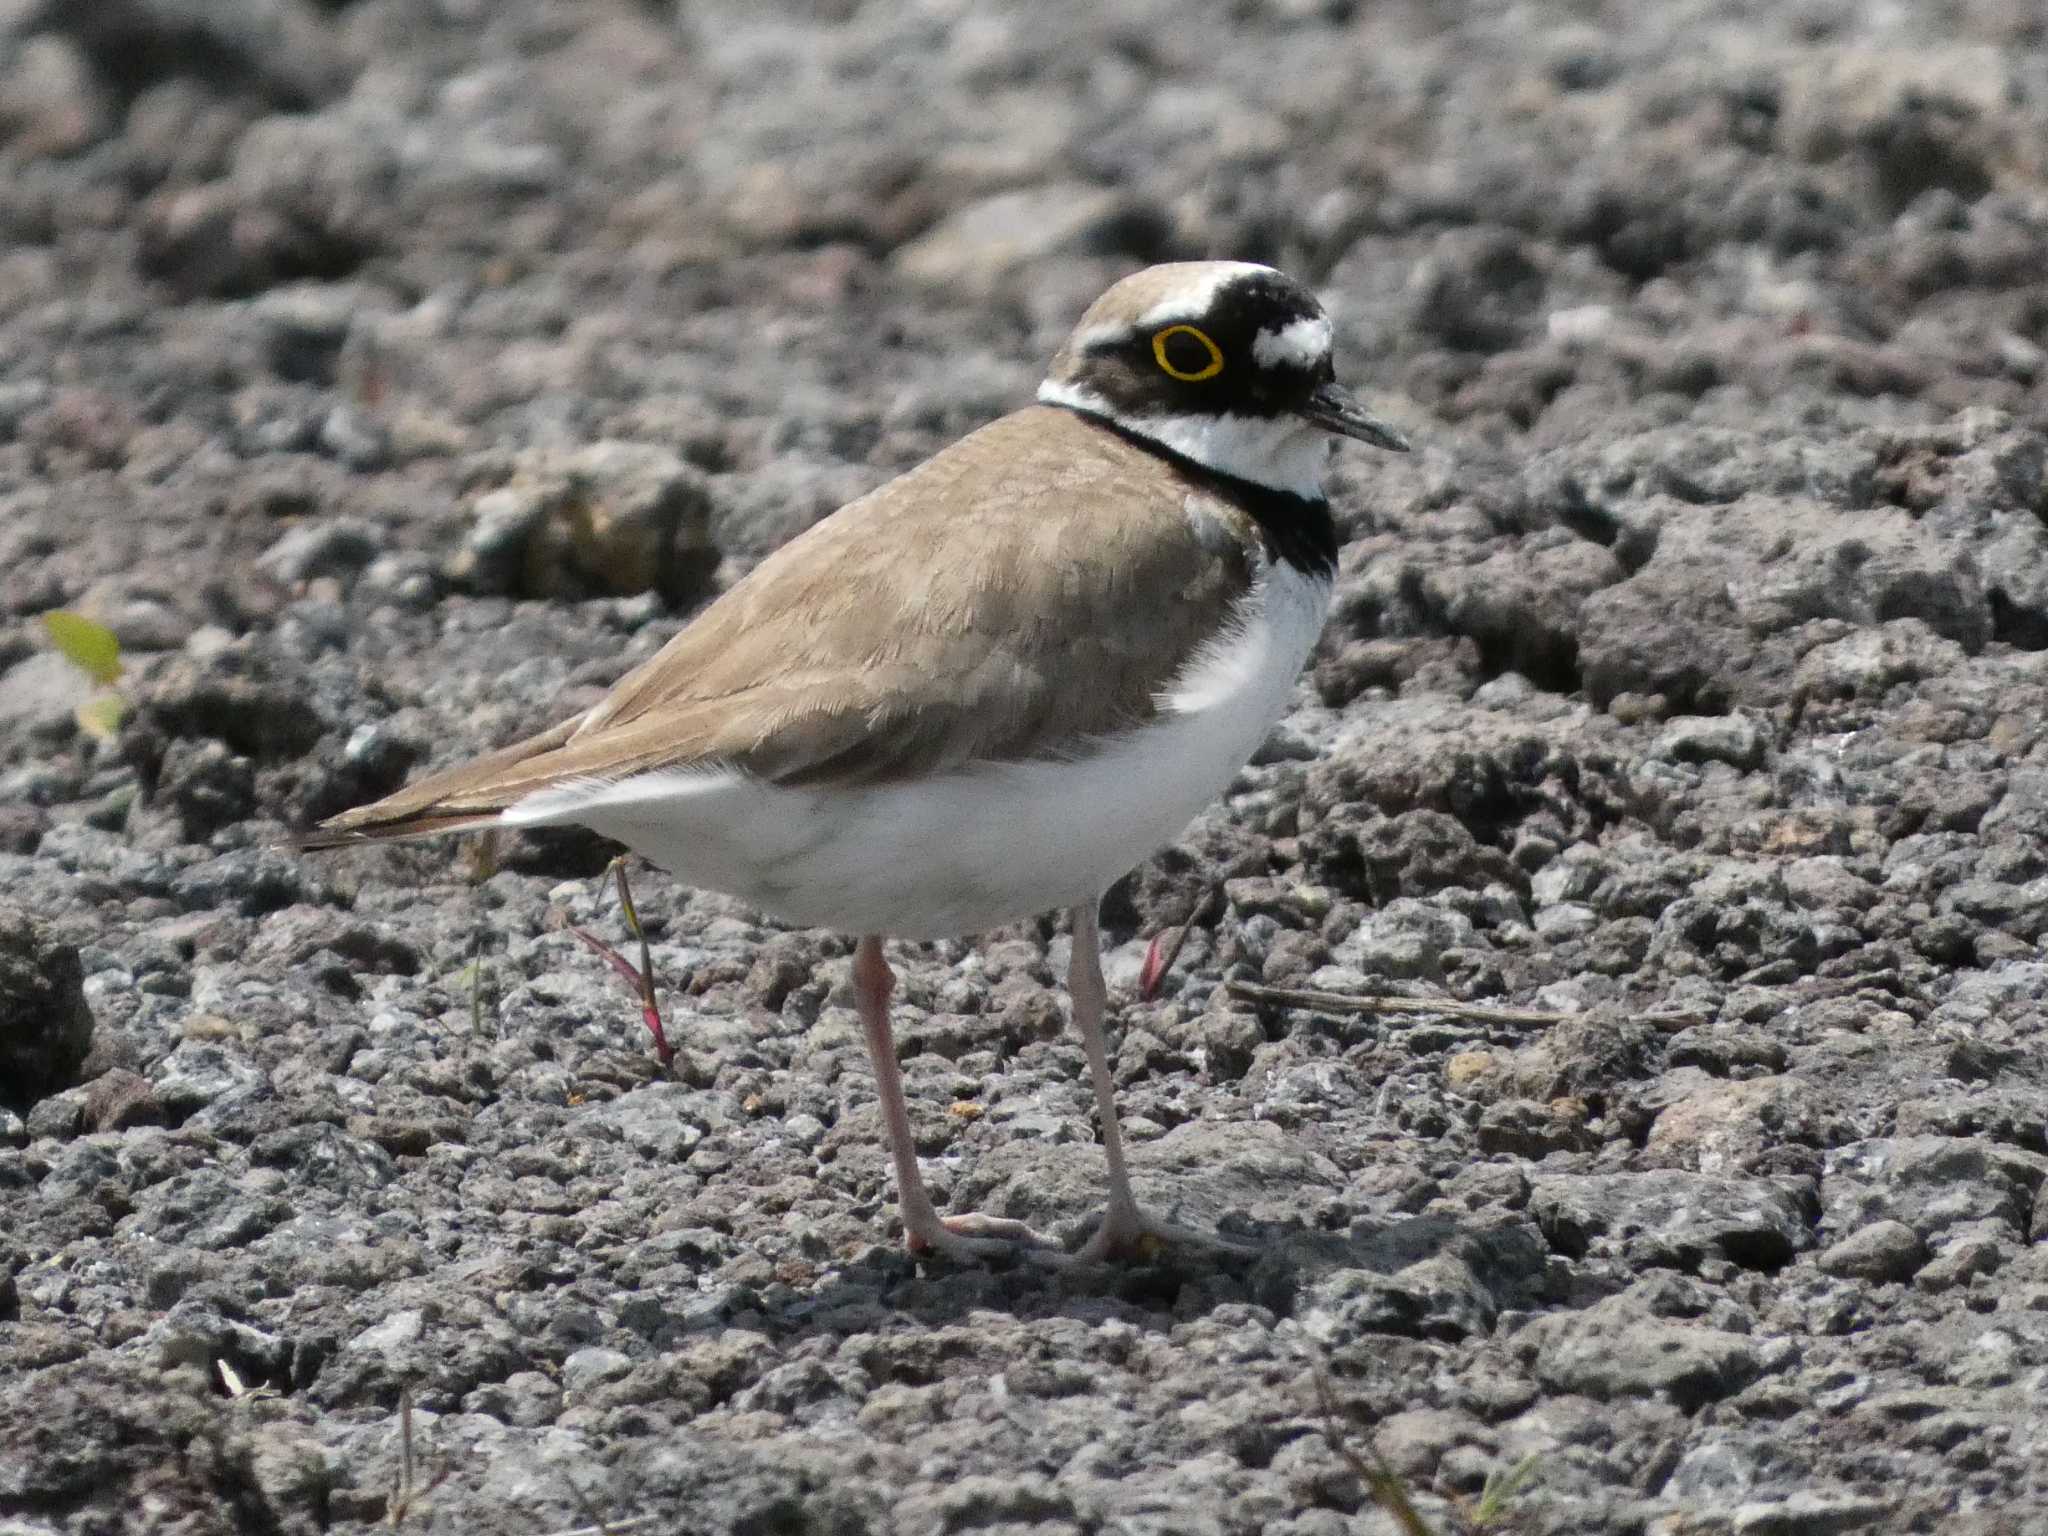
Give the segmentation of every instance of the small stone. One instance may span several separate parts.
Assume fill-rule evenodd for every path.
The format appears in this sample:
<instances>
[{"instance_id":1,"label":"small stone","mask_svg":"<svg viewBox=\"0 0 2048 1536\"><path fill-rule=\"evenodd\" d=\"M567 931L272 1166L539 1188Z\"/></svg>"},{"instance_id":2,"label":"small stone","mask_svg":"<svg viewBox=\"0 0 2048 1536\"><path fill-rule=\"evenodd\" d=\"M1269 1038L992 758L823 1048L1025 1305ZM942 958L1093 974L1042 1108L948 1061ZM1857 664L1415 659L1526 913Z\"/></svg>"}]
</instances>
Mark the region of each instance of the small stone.
<instances>
[{"instance_id":1,"label":"small stone","mask_svg":"<svg viewBox=\"0 0 2048 1536\"><path fill-rule=\"evenodd\" d=\"M245 1466L253 1489L266 1507L276 1509L306 1509L323 1507L336 1479L326 1451L310 1427L284 1420L260 1424L248 1435Z\"/></svg>"},{"instance_id":2,"label":"small stone","mask_svg":"<svg viewBox=\"0 0 2048 1536\"><path fill-rule=\"evenodd\" d=\"M176 1121L231 1095L250 1091L262 1082L264 1075L234 1052L216 1044L188 1040L181 1043L153 1069L156 1101Z\"/></svg>"},{"instance_id":3,"label":"small stone","mask_svg":"<svg viewBox=\"0 0 2048 1536\"><path fill-rule=\"evenodd\" d=\"M1373 1447L1396 1473L1427 1485L1432 1480L1442 1459L1456 1447L1477 1445L1492 1451L1495 1437L1485 1426L1469 1414L1448 1409L1420 1408L1393 1413L1377 1423L1373 1435Z\"/></svg>"},{"instance_id":4,"label":"small stone","mask_svg":"<svg viewBox=\"0 0 2048 1536\"><path fill-rule=\"evenodd\" d=\"M1599 926L1599 917L1591 907L1579 902L1560 902L1553 905L1538 907L1533 925L1537 933L1546 943L1558 944L1583 937Z\"/></svg>"},{"instance_id":5,"label":"small stone","mask_svg":"<svg viewBox=\"0 0 2048 1536\"><path fill-rule=\"evenodd\" d=\"M1693 1285L1697 1282L1647 1280L1581 1311L1540 1316L1513 1337L1516 1351L1534 1362L1539 1379L1554 1392L1578 1393L1601 1401L1661 1397L1687 1412L1741 1390L1765 1370L1764 1358L1751 1338L1703 1322L1659 1315L1659 1294L1668 1284Z\"/></svg>"},{"instance_id":6,"label":"small stone","mask_svg":"<svg viewBox=\"0 0 2048 1536\"><path fill-rule=\"evenodd\" d=\"M1933 1258L1914 1275L1915 1287L1928 1292L1938 1292L1966 1285L1974 1276L1992 1274L2002 1267L2013 1247L2008 1229L1999 1221L1969 1223L1950 1232Z\"/></svg>"},{"instance_id":7,"label":"small stone","mask_svg":"<svg viewBox=\"0 0 2048 1536\"><path fill-rule=\"evenodd\" d=\"M342 1346L345 1352L380 1357L400 1367L410 1366L416 1358L425 1328L425 1314L417 1308L396 1311L351 1338Z\"/></svg>"},{"instance_id":8,"label":"small stone","mask_svg":"<svg viewBox=\"0 0 2048 1536\"><path fill-rule=\"evenodd\" d=\"M2048 1180L2048 1156L1976 1138L1925 1135L1884 1138L1852 1143L1832 1150L1826 1158L1822 1188L1823 1229L1845 1234L1883 1218L1905 1222L1927 1242L1954 1228L1986 1219L2002 1223L2014 1242L2023 1238L2036 1194Z\"/></svg>"},{"instance_id":9,"label":"small stone","mask_svg":"<svg viewBox=\"0 0 2048 1536\"><path fill-rule=\"evenodd\" d=\"M1073 183L1057 184L999 192L957 209L894 254L894 263L907 277L957 294L991 296L1006 287L1017 272L1034 267L1057 253L1085 253L1099 244L1099 235L1118 218L1125 199L1115 191Z\"/></svg>"},{"instance_id":10,"label":"small stone","mask_svg":"<svg viewBox=\"0 0 2048 1536\"><path fill-rule=\"evenodd\" d=\"M257 847L234 850L181 871L172 882L172 897L189 912L228 907L246 917L264 916L303 901L319 902L324 879L318 867L278 849Z\"/></svg>"},{"instance_id":11,"label":"small stone","mask_svg":"<svg viewBox=\"0 0 2048 1536\"><path fill-rule=\"evenodd\" d=\"M137 1126L161 1124L165 1116L150 1082L139 1074L122 1068L115 1068L99 1075L85 1090L84 1116L87 1126L94 1132L117 1131Z\"/></svg>"},{"instance_id":12,"label":"small stone","mask_svg":"<svg viewBox=\"0 0 2048 1536\"><path fill-rule=\"evenodd\" d=\"M113 113L110 97L96 77L92 64L71 40L46 32L8 41L5 67L0 69L0 137L13 153L27 158L68 156L89 146L106 132Z\"/></svg>"},{"instance_id":13,"label":"small stone","mask_svg":"<svg viewBox=\"0 0 2048 1536\"><path fill-rule=\"evenodd\" d=\"M31 1140L48 1138L69 1139L80 1134L85 1125L85 1096L83 1088L72 1088L43 1098L30 1107L25 1120L26 1133Z\"/></svg>"},{"instance_id":14,"label":"small stone","mask_svg":"<svg viewBox=\"0 0 2048 1536\"><path fill-rule=\"evenodd\" d=\"M349 469L359 473L372 473L386 466L391 456L391 437L387 428L375 418L344 403L330 411L321 424L318 435L318 444Z\"/></svg>"},{"instance_id":15,"label":"small stone","mask_svg":"<svg viewBox=\"0 0 2048 1536\"><path fill-rule=\"evenodd\" d=\"M519 1427L534 1427L553 1422L561 1411L563 1395L561 1386L539 1371L518 1371L509 1376L502 1382L485 1384L472 1391L463 1402L465 1411L486 1414L507 1424Z\"/></svg>"},{"instance_id":16,"label":"small stone","mask_svg":"<svg viewBox=\"0 0 2048 1536\"><path fill-rule=\"evenodd\" d=\"M527 546L546 515L547 497L540 486L528 483L498 488L477 497L470 505L470 529L448 572L450 578L485 593L508 594L521 591Z\"/></svg>"},{"instance_id":17,"label":"small stone","mask_svg":"<svg viewBox=\"0 0 2048 1536\"><path fill-rule=\"evenodd\" d=\"M1869 1497L1825 1495L1802 1490L1781 1501L1744 1503L1736 1508L1729 1523L1732 1536L1832 1536L1868 1529L1897 1512L1896 1500Z\"/></svg>"},{"instance_id":18,"label":"small stone","mask_svg":"<svg viewBox=\"0 0 2048 1536\"><path fill-rule=\"evenodd\" d=\"M1666 1267L1695 1270L1709 1259L1724 1259L1746 1269L1776 1270L1811 1243L1810 1231L1801 1201L1779 1185L1765 1180L1717 1178L1673 1169L1641 1173L1545 1176L1532 1181L1529 1209L1554 1250L1573 1257L1611 1253L1633 1268Z\"/></svg>"},{"instance_id":19,"label":"small stone","mask_svg":"<svg viewBox=\"0 0 2048 1536\"><path fill-rule=\"evenodd\" d=\"M1634 725L1663 719L1668 714L1669 704L1662 694L1625 690L1614 695L1608 702L1608 712L1618 721L1625 725Z\"/></svg>"},{"instance_id":20,"label":"small stone","mask_svg":"<svg viewBox=\"0 0 2048 1536\"><path fill-rule=\"evenodd\" d=\"M1471 945L1476 937L1473 923L1459 913L1411 897L1399 897L1369 915L1338 948L1334 956L1336 963L1350 965L1378 978L1438 980L1442 977L1444 952Z\"/></svg>"},{"instance_id":21,"label":"small stone","mask_svg":"<svg viewBox=\"0 0 2048 1536\"><path fill-rule=\"evenodd\" d=\"M30 805L0 805L0 854L28 855L35 852L49 824L49 815L39 807Z\"/></svg>"},{"instance_id":22,"label":"small stone","mask_svg":"<svg viewBox=\"0 0 2048 1536\"><path fill-rule=\"evenodd\" d=\"M213 738L260 764L298 757L313 748L327 725L309 702L308 678L270 653L238 646L214 652L180 656L147 678L136 694L138 727L167 738Z\"/></svg>"},{"instance_id":23,"label":"small stone","mask_svg":"<svg viewBox=\"0 0 2048 1536\"><path fill-rule=\"evenodd\" d=\"M571 453L543 452L523 456L513 482L477 498L471 505L472 530L449 568L450 579L481 590L537 597L582 598L600 594L629 596L652 591L671 606L684 606L708 593L720 556L711 531L711 497L707 475L663 445L605 439Z\"/></svg>"},{"instance_id":24,"label":"small stone","mask_svg":"<svg viewBox=\"0 0 2048 1536\"><path fill-rule=\"evenodd\" d=\"M1495 1053L1484 1050L1461 1051L1451 1056L1444 1068L1446 1086L1456 1092L1470 1094L1488 1078L1498 1075L1504 1067L1503 1059Z\"/></svg>"},{"instance_id":25,"label":"small stone","mask_svg":"<svg viewBox=\"0 0 2048 1536\"><path fill-rule=\"evenodd\" d=\"M1521 1169L1511 1164L1495 1163L1476 1163L1463 1168L1443 1184L1439 1202L1450 1207L1476 1211L1491 1205L1512 1210L1526 1207L1530 1192L1530 1182Z\"/></svg>"},{"instance_id":26,"label":"small stone","mask_svg":"<svg viewBox=\"0 0 2048 1536\"><path fill-rule=\"evenodd\" d=\"M1824 855L1791 860L1782 867L1781 875L1787 895L1801 908L1814 911L1865 911L1877 903L1880 894L1876 886L1850 869L1840 856Z\"/></svg>"},{"instance_id":27,"label":"small stone","mask_svg":"<svg viewBox=\"0 0 2048 1536\"><path fill-rule=\"evenodd\" d=\"M1960 666L1966 656L1962 644L1936 635L1919 619L1905 619L1872 628L1857 628L1843 639L1818 645L1802 659L1794 675L1794 688L1803 695L1822 698L1874 696L1900 683L1941 675Z\"/></svg>"},{"instance_id":28,"label":"small stone","mask_svg":"<svg viewBox=\"0 0 2048 1536\"><path fill-rule=\"evenodd\" d=\"M1711 1079L1665 1105L1652 1122L1645 1149L1662 1157L1682 1160L1701 1173L1719 1173L1734 1167L1779 1140L1774 1127L1786 1101L1798 1090L1788 1077L1774 1076L1731 1081Z\"/></svg>"},{"instance_id":29,"label":"small stone","mask_svg":"<svg viewBox=\"0 0 2048 1536\"><path fill-rule=\"evenodd\" d=\"M595 1109L584 1117L584 1128L589 1134L614 1135L643 1155L662 1162L682 1161L704 1137L701 1111L695 1109L697 1096L678 1083L659 1082L638 1087Z\"/></svg>"},{"instance_id":30,"label":"small stone","mask_svg":"<svg viewBox=\"0 0 2048 1536\"><path fill-rule=\"evenodd\" d=\"M1042 1472L1020 1472L1007 1475L971 1474L922 1485L919 1491L902 1496L895 1509L903 1528L940 1531L1056 1529L1073 1529L1074 1497Z\"/></svg>"},{"instance_id":31,"label":"small stone","mask_svg":"<svg viewBox=\"0 0 2048 1536\"><path fill-rule=\"evenodd\" d=\"M300 583L324 576L351 579L382 551L382 532L359 519L316 517L285 533L256 559L257 566L285 583Z\"/></svg>"},{"instance_id":32,"label":"small stone","mask_svg":"<svg viewBox=\"0 0 2048 1536\"><path fill-rule=\"evenodd\" d=\"M1681 1031L1672 1037L1667 1058L1670 1067L1697 1065L1720 1079L1736 1076L1747 1070L1753 1077L1758 1069L1772 1074L1783 1069L1788 1059L1783 1044L1762 1031L1737 1029L1720 1026L1695 1026Z\"/></svg>"},{"instance_id":33,"label":"small stone","mask_svg":"<svg viewBox=\"0 0 2048 1536\"><path fill-rule=\"evenodd\" d=\"M618 1380L629 1374L633 1367L632 1358L618 1350L592 1345L573 1351L563 1363L561 1371L562 1388L566 1395L577 1396L583 1395L604 1384Z\"/></svg>"},{"instance_id":34,"label":"small stone","mask_svg":"<svg viewBox=\"0 0 2048 1536\"><path fill-rule=\"evenodd\" d=\"M1747 770L1762 765L1767 743L1761 727L1746 715L1734 714L1719 716L1681 716L1671 720L1657 738L1656 755L1680 762L1720 761Z\"/></svg>"},{"instance_id":35,"label":"small stone","mask_svg":"<svg viewBox=\"0 0 2048 1536\"><path fill-rule=\"evenodd\" d=\"M207 738L174 738L166 744L153 799L170 807L178 817L181 837L190 842L203 842L219 829L247 820L256 810L256 787L253 763L219 741Z\"/></svg>"},{"instance_id":36,"label":"small stone","mask_svg":"<svg viewBox=\"0 0 2048 1536\"><path fill-rule=\"evenodd\" d=\"M1584 1101L1563 1096L1547 1104L1524 1099L1512 1099L1489 1106L1481 1120L1476 1137L1478 1148L1489 1155L1506 1154L1537 1159L1553 1152L1588 1149L1595 1143L1587 1128Z\"/></svg>"},{"instance_id":37,"label":"small stone","mask_svg":"<svg viewBox=\"0 0 2048 1536\"><path fill-rule=\"evenodd\" d=\"M1225 894L1231 908L1244 917L1264 914L1272 917L1284 927L1291 928L1314 926L1327 916L1331 905L1328 892L1317 887L1263 877L1250 877L1225 881Z\"/></svg>"},{"instance_id":38,"label":"small stone","mask_svg":"<svg viewBox=\"0 0 2048 1536\"><path fill-rule=\"evenodd\" d=\"M83 970L77 947L60 942L20 906L0 906L0 1099L21 1110L47 1094L74 1082L92 1043L95 1019L85 996Z\"/></svg>"},{"instance_id":39,"label":"small stone","mask_svg":"<svg viewBox=\"0 0 2048 1536\"><path fill-rule=\"evenodd\" d=\"M1825 1272L1843 1278L1860 1279L1876 1283L1900 1281L1910 1278L1926 1259L1926 1248L1912 1228L1897 1220L1879 1220L1855 1231L1821 1253L1817 1262Z\"/></svg>"}]
</instances>

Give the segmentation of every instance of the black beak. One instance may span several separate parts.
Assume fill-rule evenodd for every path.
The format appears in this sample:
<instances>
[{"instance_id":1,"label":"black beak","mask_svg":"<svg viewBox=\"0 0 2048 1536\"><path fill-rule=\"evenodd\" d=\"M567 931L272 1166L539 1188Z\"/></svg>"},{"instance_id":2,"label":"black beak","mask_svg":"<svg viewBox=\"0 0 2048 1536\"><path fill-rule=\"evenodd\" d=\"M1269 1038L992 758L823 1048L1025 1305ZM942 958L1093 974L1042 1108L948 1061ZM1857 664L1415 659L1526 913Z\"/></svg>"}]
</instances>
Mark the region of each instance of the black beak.
<instances>
[{"instance_id":1,"label":"black beak","mask_svg":"<svg viewBox=\"0 0 2048 1536\"><path fill-rule=\"evenodd\" d=\"M1350 392L1333 382L1320 385L1297 410L1304 418L1331 432L1392 451L1407 452L1410 448L1409 440L1400 430L1370 414Z\"/></svg>"}]
</instances>

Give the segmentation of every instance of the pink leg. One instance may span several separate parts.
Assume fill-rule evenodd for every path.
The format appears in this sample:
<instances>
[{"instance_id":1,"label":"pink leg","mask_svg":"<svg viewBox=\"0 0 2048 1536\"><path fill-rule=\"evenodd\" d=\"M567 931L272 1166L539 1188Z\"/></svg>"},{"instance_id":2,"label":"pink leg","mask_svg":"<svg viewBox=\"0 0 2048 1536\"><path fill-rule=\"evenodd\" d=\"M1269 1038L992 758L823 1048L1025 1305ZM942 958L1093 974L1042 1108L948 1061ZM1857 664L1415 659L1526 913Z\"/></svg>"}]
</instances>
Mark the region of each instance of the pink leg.
<instances>
[{"instance_id":1,"label":"pink leg","mask_svg":"<svg viewBox=\"0 0 2048 1536\"><path fill-rule=\"evenodd\" d=\"M959 1259L979 1259L1008 1252L1020 1247L1043 1246L1042 1241L1022 1222L975 1213L941 1218L933 1205L922 1181L889 1020L889 1004L894 986L894 976L884 956L879 935L860 938L854 957L853 982L867 1047L873 1065L890 1148L907 1246L914 1253L937 1251Z\"/></svg>"}]
</instances>

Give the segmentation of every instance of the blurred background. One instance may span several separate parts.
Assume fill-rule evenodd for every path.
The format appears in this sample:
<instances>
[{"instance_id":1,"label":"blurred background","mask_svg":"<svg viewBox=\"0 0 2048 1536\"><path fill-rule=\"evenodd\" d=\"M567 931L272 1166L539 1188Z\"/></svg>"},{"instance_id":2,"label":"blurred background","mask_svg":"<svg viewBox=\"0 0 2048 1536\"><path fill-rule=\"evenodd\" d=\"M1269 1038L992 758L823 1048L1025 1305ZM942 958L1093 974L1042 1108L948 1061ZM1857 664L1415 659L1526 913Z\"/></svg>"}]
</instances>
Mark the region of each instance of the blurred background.
<instances>
[{"instance_id":1,"label":"blurred background","mask_svg":"<svg viewBox=\"0 0 2048 1536\"><path fill-rule=\"evenodd\" d=\"M1116 274L1161 258L1228 255L1277 263L1324 291L1340 318L1345 372L1447 456L1584 439L1634 412L1722 425L1824 399L1846 426L2036 406L2048 324L2042 257L2048 22L2032 0L1693 0L1652 6L1236 0L1228 4L635 4L625 0L6 0L0 28L0 613L85 603L135 647L167 647L208 622L237 631L267 610L250 565L294 519L355 520L333 558L345 573L392 552L441 588L568 595L656 586L671 606L693 600L721 558L748 559L871 482L1022 398L1077 311ZM464 562L452 548L510 457L609 439L666 445L692 471L680 552L523 561L516 537ZM213 557L204 573L162 564L199 544Z\"/></svg>"}]
</instances>

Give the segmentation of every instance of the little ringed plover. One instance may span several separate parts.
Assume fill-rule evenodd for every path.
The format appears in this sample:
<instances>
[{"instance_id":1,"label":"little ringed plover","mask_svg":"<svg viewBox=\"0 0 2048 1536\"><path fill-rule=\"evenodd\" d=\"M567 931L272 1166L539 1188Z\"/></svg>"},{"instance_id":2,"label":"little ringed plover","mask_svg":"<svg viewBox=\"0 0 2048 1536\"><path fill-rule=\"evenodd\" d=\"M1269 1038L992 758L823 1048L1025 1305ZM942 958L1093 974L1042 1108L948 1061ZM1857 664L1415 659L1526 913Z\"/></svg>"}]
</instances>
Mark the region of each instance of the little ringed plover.
<instances>
[{"instance_id":1,"label":"little ringed plover","mask_svg":"<svg viewBox=\"0 0 2048 1536\"><path fill-rule=\"evenodd\" d=\"M881 939L967 935L1062 906L1071 910L1071 1001L1097 1098L1110 1187L1106 1213L1081 1257L1104 1257L1172 1232L1140 1211L1124 1162L1106 1048L1096 906L1106 886L1173 838L1234 777L1281 715L1325 617L1337 558L1337 534L1321 482L1331 433L1396 451L1408 444L1334 381L1331 324L1311 294L1274 269L1232 261L1156 265L1117 282L1085 312L1030 406L993 422L826 518L764 560L592 708L545 731L319 824L309 847L513 826L581 825L623 843L690 885L729 893L786 922L858 934L852 977L889 1136L907 1244L964 1258L1041 1241L1015 1220L937 1213L920 1176L887 1014L893 981Z\"/></svg>"}]
</instances>

